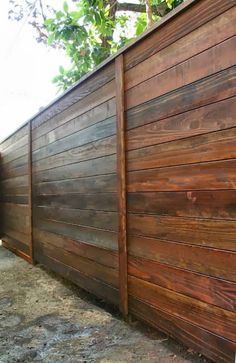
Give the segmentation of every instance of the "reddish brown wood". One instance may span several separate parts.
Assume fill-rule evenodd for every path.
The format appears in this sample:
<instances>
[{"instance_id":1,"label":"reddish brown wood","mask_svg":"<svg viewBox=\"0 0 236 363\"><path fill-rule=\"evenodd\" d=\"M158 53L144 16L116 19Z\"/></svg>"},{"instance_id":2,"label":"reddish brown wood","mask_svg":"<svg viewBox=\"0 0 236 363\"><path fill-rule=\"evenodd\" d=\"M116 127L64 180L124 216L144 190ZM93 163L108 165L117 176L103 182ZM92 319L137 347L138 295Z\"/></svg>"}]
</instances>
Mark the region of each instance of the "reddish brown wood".
<instances>
[{"instance_id":1,"label":"reddish brown wood","mask_svg":"<svg viewBox=\"0 0 236 363\"><path fill-rule=\"evenodd\" d=\"M115 66L116 72L116 96L117 118L117 181L118 203L118 216L119 220L118 229L119 258L119 280L120 302L120 308L124 316L128 316L128 298L127 265L127 242L126 219L126 165L125 136L124 97L124 68L123 55L120 55L116 60Z\"/></svg>"},{"instance_id":2,"label":"reddish brown wood","mask_svg":"<svg viewBox=\"0 0 236 363\"><path fill-rule=\"evenodd\" d=\"M5 241L7 240L3 239L2 242L3 246L14 253L15 254L30 263L33 263L31 256L30 256L26 254L20 250L12 246L12 244Z\"/></svg>"},{"instance_id":3,"label":"reddish brown wood","mask_svg":"<svg viewBox=\"0 0 236 363\"><path fill-rule=\"evenodd\" d=\"M28 191L29 197L28 201L29 211L29 226L30 244L29 242L30 254L32 263L34 263L34 252L33 241L34 243L33 234L33 188L32 186L33 182L32 177L33 179L32 162L32 121L29 121L28 126L28 179L29 177L28 184Z\"/></svg>"}]
</instances>

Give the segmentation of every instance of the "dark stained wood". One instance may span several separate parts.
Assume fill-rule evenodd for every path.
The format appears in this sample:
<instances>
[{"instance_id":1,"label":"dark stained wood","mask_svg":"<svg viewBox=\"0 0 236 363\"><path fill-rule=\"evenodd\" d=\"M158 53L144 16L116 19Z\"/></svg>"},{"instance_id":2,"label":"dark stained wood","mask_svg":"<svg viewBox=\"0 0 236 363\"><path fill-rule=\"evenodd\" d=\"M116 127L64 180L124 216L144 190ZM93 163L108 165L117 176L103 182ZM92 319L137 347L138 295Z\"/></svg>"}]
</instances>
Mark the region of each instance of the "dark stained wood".
<instances>
[{"instance_id":1,"label":"dark stained wood","mask_svg":"<svg viewBox=\"0 0 236 363\"><path fill-rule=\"evenodd\" d=\"M85 145L73 148L61 153L39 160L34 162L34 166L37 171L47 170L53 168L71 164L79 162L115 154L116 150L116 135L103 139L86 144Z\"/></svg>"},{"instance_id":2,"label":"dark stained wood","mask_svg":"<svg viewBox=\"0 0 236 363\"><path fill-rule=\"evenodd\" d=\"M227 310L236 311L236 301L235 297L236 293L236 284L222 279L212 278L206 275L184 270L149 260L139 258L130 256L129 259L128 269L129 275L133 276L180 293L210 304L215 305Z\"/></svg>"},{"instance_id":3,"label":"dark stained wood","mask_svg":"<svg viewBox=\"0 0 236 363\"><path fill-rule=\"evenodd\" d=\"M50 269L58 273L64 277L70 280L85 290L90 292L103 299L117 306L119 302L118 291L117 289L100 281L91 278L80 273L79 271L61 263L55 259L45 256L39 253L38 255L36 252L35 256L36 260L46 266Z\"/></svg>"},{"instance_id":4,"label":"dark stained wood","mask_svg":"<svg viewBox=\"0 0 236 363\"><path fill-rule=\"evenodd\" d=\"M216 46L206 50L176 66L143 82L132 88L126 92L126 109L129 109L143 103L184 86L215 73L235 65L236 51L236 37L232 37Z\"/></svg>"},{"instance_id":5,"label":"dark stained wood","mask_svg":"<svg viewBox=\"0 0 236 363\"><path fill-rule=\"evenodd\" d=\"M93 210L70 209L66 208L51 207L47 207L39 206L34 209L35 218L44 218L50 220L56 220L62 222L76 224L74 225L88 226L96 228L108 230L117 231L117 212L108 212Z\"/></svg>"},{"instance_id":6,"label":"dark stained wood","mask_svg":"<svg viewBox=\"0 0 236 363\"><path fill-rule=\"evenodd\" d=\"M182 217L162 216L148 215L142 214L138 215L134 214L128 214L128 232L132 235L139 235L177 242L182 242L221 249L235 251L236 253L236 225L235 221L225 220L192 218Z\"/></svg>"},{"instance_id":7,"label":"dark stained wood","mask_svg":"<svg viewBox=\"0 0 236 363\"><path fill-rule=\"evenodd\" d=\"M98 175L111 174L115 173L116 169L116 155L109 155L104 157L88 160L81 162L73 164L66 165L59 167L43 171L39 171L33 166L34 179L35 183L55 181L72 179L89 177Z\"/></svg>"},{"instance_id":8,"label":"dark stained wood","mask_svg":"<svg viewBox=\"0 0 236 363\"><path fill-rule=\"evenodd\" d=\"M92 142L114 135L116 131L115 117L107 119L96 124L83 130L77 132L62 139L60 139L41 148L33 152L33 162L68 150L72 148L78 147L86 144Z\"/></svg>"},{"instance_id":9,"label":"dark stained wood","mask_svg":"<svg viewBox=\"0 0 236 363\"><path fill-rule=\"evenodd\" d=\"M49 232L54 233L74 239L92 245L98 246L98 247L110 249L115 251L118 249L117 242L117 233L112 231L97 229L91 227L85 226L79 226L71 224L54 221L50 221L37 218L34 223L35 228L41 229L41 230Z\"/></svg>"},{"instance_id":10,"label":"dark stained wood","mask_svg":"<svg viewBox=\"0 0 236 363\"><path fill-rule=\"evenodd\" d=\"M114 251L87 244L86 243L75 240L68 237L40 230L36 228L34 230L34 236L37 241L35 245L35 249L37 249L38 244L42 244L42 245L46 244L50 246L55 249L56 248L61 248L61 249L82 257L84 257L90 260L95 261L102 265L118 269L118 255L117 251Z\"/></svg>"},{"instance_id":11,"label":"dark stained wood","mask_svg":"<svg viewBox=\"0 0 236 363\"><path fill-rule=\"evenodd\" d=\"M18 240L17 242L18 248L14 247L14 243L13 240L8 238L9 237L4 237L4 239L3 238L2 243L3 247L4 247L13 252L13 253L27 261L27 262L32 263L32 261L30 255L28 254L29 252L30 251L26 248L27 253L26 253L22 250L26 249L22 247L23 245L22 243L20 248L19 245Z\"/></svg>"},{"instance_id":12,"label":"dark stained wood","mask_svg":"<svg viewBox=\"0 0 236 363\"><path fill-rule=\"evenodd\" d=\"M117 188L116 183L116 174L110 174L108 175L100 175L88 177L48 182L39 183L35 185L35 193L38 197L40 194L43 198L48 196L46 195L60 195L70 193L70 195L67 195L68 200L72 200L73 205L77 205L73 201L71 197L73 196L72 193L76 194L77 193L85 194L98 193L112 193L116 192ZM60 199L58 201L60 204ZM77 198L78 201L78 195Z\"/></svg>"},{"instance_id":13,"label":"dark stained wood","mask_svg":"<svg viewBox=\"0 0 236 363\"><path fill-rule=\"evenodd\" d=\"M27 204L28 202L28 196L26 195L15 195L17 194L12 195L8 195L4 193L2 197L2 201L5 203L20 204Z\"/></svg>"},{"instance_id":14,"label":"dark stained wood","mask_svg":"<svg viewBox=\"0 0 236 363\"><path fill-rule=\"evenodd\" d=\"M155 261L165 264L184 269L195 272L197 272L211 276L225 279L229 281L236 282L236 271L231 267L236 265L236 252L229 252L222 250L218 250L211 248L203 247L195 245L174 242L139 236L129 236L128 241L128 251L130 255Z\"/></svg>"},{"instance_id":15,"label":"dark stained wood","mask_svg":"<svg viewBox=\"0 0 236 363\"><path fill-rule=\"evenodd\" d=\"M33 243L34 245L33 230L33 190L32 169L32 121L29 121L28 126L28 179L28 198L29 204L28 202L29 216L29 227L28 225L30 240L29 242L30 256L33 264L34 262L34 248Z\"/></svg>"},{"instance_id":16,"label":"dark stained wood","mask_svg":"<svg viewBox=\"0 0 236 363\"><path fill-rule=\"evenodd\" d=\"M121 55L115 60L116 82L116 98L117 120L117 182L118 204L118 234L119 256L119 282L120 304L120 309L124 316L128 316L128 292L127 269L127 230L126 223L127 225L126 217L126 161L125 138L125 123L124 110L125 106L124 101L124 64L123 55Z\"/></svg>"},{"instance_id":17,"label":"dark stained wood","mask_svg":"<svg viewBox=\"0 0 236 363\"><path fill-rule=\"evenodd\" d=\"M94 194L78 194L74 193L70 194L41 195L35 195L34 202L41 206L43 205L56 207L71 208L75 208L87 210L108 211L117 211L117 197L116 193L98 193L97 194L95 190Z\"/></svg>"},{"instance_id":18,"label":"dark stained wood","mask_svg":"<svg viewBox=\"0 0 236 363\"><path fill-rule=\"evenodd\" d=\"M86 258L76 255L70 252L65 250L61 250L60 248L56 248L52 245L43 243L42 245L37 239L37 253L56 259L56 260L77 270L84 275L106 283L117 288L118 286L118 271L114 269L90 260Z\"/></svg>"},{"instance_id":19,"label":"dark stained wood","mask_svg":"<svg viewBox=\"0 0 236 363\"><path fill-rule=\"evenodd\" d=\"M115 113L115 104L114 99L112 99L73 119L57 127L51 120L45 124L43 124L44 128L45 128L47 124L47 133L42 135L37 138L36 139L37 135L40 135L40 128L36 128L34 134L33 150L36 150L48 144L56 141L60 139L68 136L76 132L81 131L96 124L112 117L114 117Z\"/></svg>"},{"instance_id":20,"label":"dark stained wood","mask_svg":"<svg viewBox=\"0 0 236 363\"><path fill-rule=\"evenodd\" d=\"M49 108L48 108L43 112L39 115L34 118L33 123L33 128L38 127L43 123L59 114L68 109L71 105L79 103L79 101L85 98L91 94L97 94L96 90L101 90L108 82L108 85L112 84L111 80L114 79L115 74L114 67L114 62L98 72L92 76L90 80L87 80L84 84L80 84L80 88L73 88L67 92L65 96L61 98Z\"/></svg>"},{"instance_id":21,"label":"dark stained wood","mask_svg":"<svg viewBox=\"0 0 236 363\"><path fill-rule=\"evenodd\" d=\"M232 129L211 133L199 136L190 137L184 140L179 140L163 144L130 151L127 155L127 167L129 171L147 169L193 163L208 161L221 160L232 158L236 158L236 128L232 128Z\"/></svg>"},{"instance_id":22,"label":"dark stained wood","mask_svg":"<svg viewBox=\"0 0 236 363\"><path fill-rule=\"evenodd\" d=\"M236 173L235 175L236 159L227 160L194 164L146 170L129 172L127 178L127 187L129 192L156 191L203 190L234 189L236 185Z\"/></svg>"},{"instance_id":23,"label":"dark stained wood","mask_svg":"<svg viewBox=\"0 0 236 363\"><path fill-rule=\"evenodd\" d=\"M236 312L229 311L200 301L187 296L162 287L131 276L129 276L129 294L136 298L141 300L157 308L165 311L177 317L183 318L187 321L203 328L207 325L208 330L231 341L236 341L236 332L235 328L236 320Z\"/></svg>"},{"instance_id":24,"label":"dark stained wood","mask_svg":"<svg viewBox=\"0 0 236 363\"><path fill-rule=\"evenodd\" d=\"M130 50L124 53L125 65L125 69L129 69L153 55L186 35L209 21L225 11L235 6L235 0L226 0L223 2L220 0L215 0L213 3L212 0L206 0L193 2L187 12L186 9L175 17L174 12L170 22L164 23L164 26L159 27L158 31L151 34L141 42L137 42Z\"/></svg>"},{"instance_id":25,"label":"dark stained wood","mask_svg":"<svg viewBox=\"0 0 236 363\"><path fill-rule=\"evenodd\" d=\"M128 211L135 213L139 213L176 216L189 217L215 218L220 219L229 219L236 220L236 190L218 190L216 191L200 191L156 192L132 193L128 193L127 200L128 198Z\"/></svg>"},{"instance_id":26,"label":"dark stained wood","mask_svg":"<svg viewBox=\"0 0 236 363\"><path fill-rule=\"evenodd\" d=\"M34 259L105 300L119 306L125 317L129 312L164 331L217 362L233 363L236 347L236 270L236 179L235 175L236 163L236 105L236 42L235 34L236 0L188 0L142 36L142 40L122 50L43 110L0 145L1 161L1 233L5 246L30 261Z\"/></svg>"},{"instance_id":27,"label":"dark stained wood","mask_svg":"<svg viewBox=\"0 0 236 363\"><path fill-rule=\"evenodd\" d=\"M169 45L135 66L129 69L125 74L125 89L128 89L162 72L207 49L235 35L235 18L236 8L231 8L222 14L222 13L208 22L197 28ZM156 40L155 45L161 44ZM159 34L155 34L156 39ZM172 34L176 36L176 33Z\"/></svg>"},{"instance_id":28,"label":"dark stained wood","mask_svg":"<svg viewBox=\"0 0 236 363\"><path fill-rule=\"evenodd\" d=\"M27 135L28 135L28 132L27 125L26 125L17 130L11 135L4 140L0 145L0 151L1 153L7 148L11 145L15 144L17 141Z\"/></svg>"},{"instance_id":29,"label":"dark stained wood","mask_svg":"<svg viewBox=\"0 0 236 363\"><path fill-rule=\"evenodd\" d=\"M205 134L211 132L225 129L236 126L236 123L234 115L236 111L236 98L234 97L221 101L173 116L136 128L129 130L127 134L127 146L128 150L141 148L170 141L182 139L191 136Z\"/></svg>"},{"instance_id":30,"label":"dark stained wood","mask_svg":"<svg viewBox=\"0 0 236 363\"><path fill-rule=\"evenodd\" d=\"M235 96L236 82L236 66L234 66L222 71L182 87L176 90L137 106L131 109L126 112L127 129L130 129L172 116L206 105L231 97Z\"/></svg>"},{"instance_id":31,"label":"dark stained wood","mask_svg":"<svg viewBox=\"0 0 236 363\"><path fill-rule=\"evenodd\" d=\"M6 234L5 233L2 237L2 242L3 246L15 253L17 255L25 259L29 262L31 262L30 252L29 250L29 246L22 242L17 239L11 237Z\"/></svg>"},{"instance_id":32,"label":"dark stained wood","mask_svg":"<svg viewBox=\"0 0 236 363\"><path fill-rule=\"evenodd\" d=\"M129 300L131 313L155 328L161 330L175 339L178 338L182 343L207 356L217 363L233 363L234 360L236 344L226 339L188 322L178 317L172 315L163 310L157 309L152 306L130 296Z\"/></svg>"}]
</instances>

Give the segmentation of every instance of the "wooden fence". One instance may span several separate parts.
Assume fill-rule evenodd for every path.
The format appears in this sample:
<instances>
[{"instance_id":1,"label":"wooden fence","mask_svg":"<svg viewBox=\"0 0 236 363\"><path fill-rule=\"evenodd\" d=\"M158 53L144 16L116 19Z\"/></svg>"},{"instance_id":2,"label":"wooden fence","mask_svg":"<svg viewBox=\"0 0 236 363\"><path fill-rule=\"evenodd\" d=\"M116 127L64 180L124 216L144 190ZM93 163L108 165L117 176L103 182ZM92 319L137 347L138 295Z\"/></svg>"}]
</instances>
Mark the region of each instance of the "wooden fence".
<instances>
[{"instance_id":1,"label":"wooden fence","mask_svg":"<svg viewBox=\"0 0 236 363\"><path fill-rule=\"evenodd\" d=\"M119 306L124 315L131 314L160 329L217 362L234 362L236 347L236 68L236 0L188 0L138 40L112 57L37 115L1 144L1 173L3 240L5 246L32 262L40 262L73 281L83 288Z\"/></svg>"}]
</instances>

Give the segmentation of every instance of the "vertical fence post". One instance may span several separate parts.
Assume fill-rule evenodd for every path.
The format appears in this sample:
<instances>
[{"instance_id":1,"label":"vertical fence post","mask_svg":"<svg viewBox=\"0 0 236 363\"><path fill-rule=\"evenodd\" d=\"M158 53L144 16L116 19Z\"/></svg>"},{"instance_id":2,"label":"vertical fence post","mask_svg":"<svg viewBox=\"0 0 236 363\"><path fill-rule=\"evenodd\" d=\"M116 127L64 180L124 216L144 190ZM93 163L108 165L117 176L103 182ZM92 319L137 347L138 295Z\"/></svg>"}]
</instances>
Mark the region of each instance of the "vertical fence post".
<instances>
[{"instance_id":1,"label":"vertical fence post","mask_svg":"<svg viewBox=\"0 0 236 363\"><path fill-rule=\"evenodd\" d=\"M120 309L125 318L128 314L128 289L127 256L127 221L126 198L126 166L125 143L125 138L124 95L124 66L123 53L115 59L115 72L116 94L116 107L117 129L117 182L118 204L118 239L119 261L119 282L120 304Z\"/></svg>"},{"instance_id":2,"label":"vertical fence post","mask_svg":"<svg viewBox=\"0 0 236 363\"><path fill-rule=\"evenodd\" d=\"M30 243L29 247L30 249L30 253L31 263L35 264L34 263L33 244L33 197L32 178L32 123L31 119L28 123L28 178L29 190L28 195L29 215L29 223Z\"/></svg>"}]
</instances>

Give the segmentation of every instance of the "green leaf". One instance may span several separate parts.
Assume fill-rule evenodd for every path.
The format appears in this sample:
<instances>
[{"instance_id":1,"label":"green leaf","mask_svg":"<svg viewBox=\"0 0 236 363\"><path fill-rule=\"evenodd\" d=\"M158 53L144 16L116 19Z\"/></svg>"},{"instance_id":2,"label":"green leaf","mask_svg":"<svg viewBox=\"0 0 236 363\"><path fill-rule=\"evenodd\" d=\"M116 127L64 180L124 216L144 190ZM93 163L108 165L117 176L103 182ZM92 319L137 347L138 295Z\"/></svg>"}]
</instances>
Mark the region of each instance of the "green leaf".
<instances>
[{"instance_id":1,"label":"green leaf","mask_svg":"<svg viewBox=\"0 0 236 363\"><path fill-rule=\"evenodd\" d=\"M66 1L64 1L63 6L64 11L67 13L69 9L68 5Z\"/></svg>"}]
</instances>

